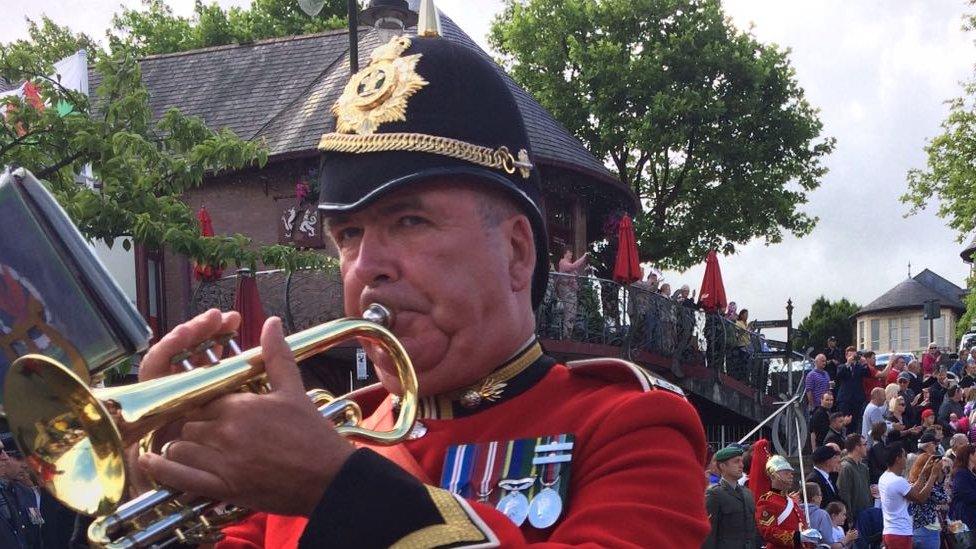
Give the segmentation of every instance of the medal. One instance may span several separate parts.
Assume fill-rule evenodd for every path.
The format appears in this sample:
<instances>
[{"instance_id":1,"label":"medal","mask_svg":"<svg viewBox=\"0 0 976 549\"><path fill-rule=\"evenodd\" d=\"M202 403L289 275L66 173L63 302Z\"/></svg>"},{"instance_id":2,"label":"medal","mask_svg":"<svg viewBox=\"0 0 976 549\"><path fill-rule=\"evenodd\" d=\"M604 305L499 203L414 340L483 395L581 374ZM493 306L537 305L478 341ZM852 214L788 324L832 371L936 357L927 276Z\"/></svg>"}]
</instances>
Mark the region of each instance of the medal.
<instances>
[{"instance_id":1,"label":"medal","mask_svg":"<svg viewBox=\"0 0 976 549\"><path fill-rule=\"evenodd\" d=\"M498 483L499 487L510 492L501 498L495 508L504 514L517 526L521 526L525 521L529 513L529 503L528 499L521 491L531 487L535 481L534 477L514 480L503 480Z\"/></svg>"},{"instance_id":2,"label":"medal","mask_svg":"<svg viewBox=\"0 0 976 549\"><path fill-rule=\"evenodd\" d=\"M558 492L547 486L532 499L529 506L528 513L528 519L531 525L538 529L545 529L550 527L555 524L561 514L563 505Z\"/></svg>"},{"instance_id":3,"label":"medal","mask_svg":"<svg viewBox=\"0 0 976 549\"><path fill-rule=\"evenodd\" d=\"M528 510L528 519L530 524L537 529L545 529L554 525L558 520L562 511L563 503L558 491L552 488L560 481L560 470L563 464L571 461L571 453L559 453L571 451L573 447L573 442L567 442L563 436L561 440L557 439L547 444L537 445L535 451L537 455L533 460L533 465L541 468L540 482L543 488L533 497Z\"/></svg>"}]
</instances>

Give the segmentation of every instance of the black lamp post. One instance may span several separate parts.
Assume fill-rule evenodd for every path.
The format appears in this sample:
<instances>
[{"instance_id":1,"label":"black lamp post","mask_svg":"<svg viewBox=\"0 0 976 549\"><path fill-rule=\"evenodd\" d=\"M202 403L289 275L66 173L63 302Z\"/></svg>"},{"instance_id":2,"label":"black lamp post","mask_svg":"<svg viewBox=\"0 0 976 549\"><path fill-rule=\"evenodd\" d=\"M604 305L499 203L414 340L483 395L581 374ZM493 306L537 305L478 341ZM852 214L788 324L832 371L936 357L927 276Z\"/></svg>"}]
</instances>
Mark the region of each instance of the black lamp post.
<instances>
[{"instance_id":1,"label":"black lamp post","mask_svg":"<svg viewBox=\"0 0 976 549\"><path fill-rule=\"evenodd\" d=\"M348 17L349 25L348 30L350 47L350 70L353 74L358 72L358 28L359 24L371 26L377 30L381 42L385 42L398 35L402 34L406 28L418 24L418 14L410 10L406 0L370 0L368 7L358 13L357 0L348 0Z\"/></svg>"},{"instance_id":2,"label":"black lamp post","mask_svg":"<svg viewBox=\"0 0 976 549\"><path fill-rule=\"evenodd\" d=\"M364 25L372 26L377 30L381 42L385 42L403 33L406 28L418 24L418 14L410 10L407 0L371 0L368 7L359 14L359 22Z\"/></svg>"}]
</instances>

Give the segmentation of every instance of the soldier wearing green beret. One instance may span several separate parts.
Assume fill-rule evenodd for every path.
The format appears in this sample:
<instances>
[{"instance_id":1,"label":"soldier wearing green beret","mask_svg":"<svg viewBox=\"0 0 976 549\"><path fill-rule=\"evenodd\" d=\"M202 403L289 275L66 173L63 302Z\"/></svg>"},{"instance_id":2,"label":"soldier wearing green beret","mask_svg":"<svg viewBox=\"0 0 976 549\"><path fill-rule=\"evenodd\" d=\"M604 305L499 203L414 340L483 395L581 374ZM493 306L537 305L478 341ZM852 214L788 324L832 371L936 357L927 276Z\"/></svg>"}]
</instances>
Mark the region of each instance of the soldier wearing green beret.
<instances>
[{"instance_id":1,"label":"soldier wearing green beret","mask_svg":"<svg viewBox=\"0 0 976 549\"><path fill-rule=\"evenodd\" d=\"M706 507L711 526L711 530L703 545L703 549L754 549L756 545L755 505L752 493L744 486L740 486L738 482L743 474L743 449L737 445L730 445L715 453L716 466L721 476L719 483L706 489Z\"/></svg>"}]
</instances>

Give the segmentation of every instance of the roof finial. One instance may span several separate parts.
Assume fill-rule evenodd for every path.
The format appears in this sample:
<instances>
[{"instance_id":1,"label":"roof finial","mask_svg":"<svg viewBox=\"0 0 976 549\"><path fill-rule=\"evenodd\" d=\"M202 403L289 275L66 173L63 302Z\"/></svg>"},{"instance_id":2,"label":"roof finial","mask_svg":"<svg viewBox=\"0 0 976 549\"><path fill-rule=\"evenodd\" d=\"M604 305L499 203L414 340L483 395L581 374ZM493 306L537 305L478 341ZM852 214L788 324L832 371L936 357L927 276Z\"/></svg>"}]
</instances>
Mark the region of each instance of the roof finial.
<instances>
[{"instance_id":1,"label":"roof finial","mask_svg":"<svg viewBox=\"0 0 976 549\"><path fill-rule=\"evenodd\" d=\"M438 37L443 36L439 14L433 0L421 0L419 11L419 17L417 35L423 37Z\"/></svg>"},{"instance_id":2,"label":"roof finial","mask_svg":"<svg viewBox=\"0 0 976 549\"><path fill-rule=\"evenodd\" d=\"M909 259L908 266L908 277L910 278L912 277L911 270L911 263Z\"/></svg>"}]
</instances>

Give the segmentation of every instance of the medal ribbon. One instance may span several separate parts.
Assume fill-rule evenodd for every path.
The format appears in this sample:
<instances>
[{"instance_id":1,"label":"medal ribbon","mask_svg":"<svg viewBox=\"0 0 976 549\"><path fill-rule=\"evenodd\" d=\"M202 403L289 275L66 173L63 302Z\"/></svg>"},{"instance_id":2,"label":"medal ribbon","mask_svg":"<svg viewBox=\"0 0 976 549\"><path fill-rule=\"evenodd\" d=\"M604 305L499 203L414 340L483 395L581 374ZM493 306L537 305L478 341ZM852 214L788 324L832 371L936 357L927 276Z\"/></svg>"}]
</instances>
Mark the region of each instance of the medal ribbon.
<instances>
[{"instance_id":1,"label":"medal ribbon","mask_svg":"<svg viewBox=\"0 0 976 549\"><path fill-rule=\"evenodd\" d=\"M501 471L501 460L499 460L499 448L500 446L497 440L489 443L484 453L485 455L484 463L481 470L484 471L482 478L477 487L477 491L476 495L478 500L484 502L488 500L495 487L496 483Z\"/></svg>"}]
</instances>

